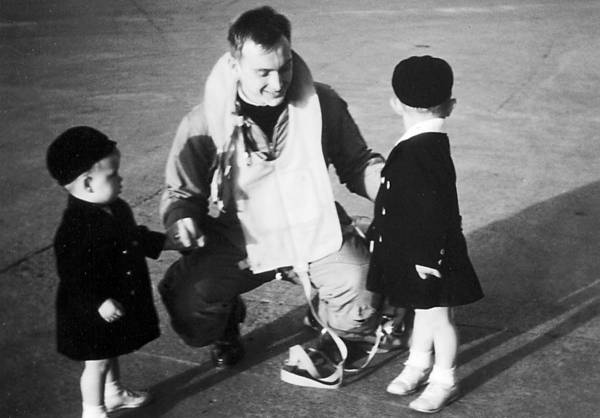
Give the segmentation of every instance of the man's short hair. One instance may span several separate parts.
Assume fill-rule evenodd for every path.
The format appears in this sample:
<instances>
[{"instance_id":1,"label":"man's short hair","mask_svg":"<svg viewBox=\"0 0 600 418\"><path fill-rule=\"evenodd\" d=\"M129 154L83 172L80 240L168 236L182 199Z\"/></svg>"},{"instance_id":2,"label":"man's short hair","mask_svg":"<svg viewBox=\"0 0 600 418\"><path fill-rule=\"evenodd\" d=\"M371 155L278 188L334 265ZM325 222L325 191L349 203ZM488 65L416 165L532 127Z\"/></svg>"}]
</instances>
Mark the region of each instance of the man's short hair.
<instances>
[{"instance_id":1,"label":"man's short hair","mask_svg":"<svg viewBox=\"0 0 600 418\"><path fill-rule=\"evenodd\" d=\"M231 25L228 32L228 40L230 44L233 56L239 57L243 46L246 41L250 40L268 50L272 48L283 36L291 43L291 28L290 21L283 15L278 13L272 8L268 6L258 7L242 13Z\"/></svg>"}]
</instances>

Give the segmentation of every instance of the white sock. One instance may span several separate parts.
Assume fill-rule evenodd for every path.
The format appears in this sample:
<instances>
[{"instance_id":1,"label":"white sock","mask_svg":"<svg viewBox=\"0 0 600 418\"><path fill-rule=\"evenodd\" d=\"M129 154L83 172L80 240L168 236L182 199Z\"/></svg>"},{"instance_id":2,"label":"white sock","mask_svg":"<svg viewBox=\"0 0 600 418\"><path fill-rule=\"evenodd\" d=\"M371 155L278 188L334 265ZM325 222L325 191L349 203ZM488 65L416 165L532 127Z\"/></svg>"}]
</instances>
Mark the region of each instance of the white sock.
<instances>
[{"instance_id":1,"label":"white sock","mask_svg":"<svg viewBox=\"0 0 600 418\"><path fill-rule=\"evenodd\" d=\"M107 397L111 397L116 396L120 394L122 390L121 386L119 382L115 380L111 380L113 381L106 381L105 383L104 394L105 398Z\"/></svg>"},{"instance_id":2,"label":"white sock","mask_svg":"<svg viewBox=\"0 0 600 418\"><path fill-rule=\"evenodd\" d=\"M106 416L106 410L104 405L88 405L84 403L82 403L82 418L94 418Z\"/></svg>"},{"instance_id":3,"label":"white sock","mask_svg":"<svg viewBox=\"0 0 600 418\"><path fill-rule=\"evenodd\" d=\"M449 368L441 368L435 364L429 377L429 381L432 382L439 383L445 386L454 386L456 382L455 373L455 367Z\"/></svg>"},{"instance_id":4,"label":"white sock","mask_svg":"<svg viewBox=\"0 0 600 418\"><path fill-rule=\"evenodd\" d=\"M410 366L424 370L430 368L432 364L432 351L420 351L411 349L407 360L404 365Z\"/></svg>"}]
</instances>

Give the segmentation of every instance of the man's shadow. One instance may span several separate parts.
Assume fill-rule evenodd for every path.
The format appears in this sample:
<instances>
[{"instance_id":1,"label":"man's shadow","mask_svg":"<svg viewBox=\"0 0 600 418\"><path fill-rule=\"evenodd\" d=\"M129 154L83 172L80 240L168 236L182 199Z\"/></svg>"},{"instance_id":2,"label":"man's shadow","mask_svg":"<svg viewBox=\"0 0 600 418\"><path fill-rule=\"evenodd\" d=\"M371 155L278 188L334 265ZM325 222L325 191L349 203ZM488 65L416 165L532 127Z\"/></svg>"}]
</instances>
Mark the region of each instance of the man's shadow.
<instances>
[{"instance_id":1,"label":"man's shadow","mask_svg":"<svg viewBox=\"0 0 600 418\"><path fill-rule=\"evenodd\" d=\"M462 348L459 355L459 367L486 356L490 358L485 365L472 371L461 379L461 393L468 393L562 336L585 324L600 313L600 304L596 303L600 294L600 280L596 279L600 266L600 259L597 254L600 243L600 215L600 182L595 182L527 208L506 219L495 222L475 231L467 236L470 254L480 278L486 297L477 303L457 309L456 321L461 335ZM149 389L156 395L156 402L150 407L121 414L127 417L159 417L174 407L177 403L254 366L281 354L294 344L303 344L315 337L314 333L300 325L307 308L299 306L272 322L243 336L248 354L242 363L231 369L222 371L214 370L210 363L205 363L162 381ZM372 374L385 364L399 361L398 355L385 357L366 371L365 375ZM353 386L360 385L360 377L348 380ZM401 368L394 363L394 374Z\"/></svg>"},{"instance_id":2,"label":"man's shadow","mask_svg":"<svg viewBox=\"0 0 600 418\"><path fill-rule=\"evenodd\" d=\"M246 351L246 355L240 363L229 369L217 369L208 361L162 381L149 388L155 399L149 407L136 410L124 411L118 416L148 418L161 417L181 401L219 383L283 353L293 345L306 343L317 335L310 328L301 326L303 317L306 313L306 307L300 306L288 312L274 321L243 335L243 340Z\"/></svg>"}]
</instances>

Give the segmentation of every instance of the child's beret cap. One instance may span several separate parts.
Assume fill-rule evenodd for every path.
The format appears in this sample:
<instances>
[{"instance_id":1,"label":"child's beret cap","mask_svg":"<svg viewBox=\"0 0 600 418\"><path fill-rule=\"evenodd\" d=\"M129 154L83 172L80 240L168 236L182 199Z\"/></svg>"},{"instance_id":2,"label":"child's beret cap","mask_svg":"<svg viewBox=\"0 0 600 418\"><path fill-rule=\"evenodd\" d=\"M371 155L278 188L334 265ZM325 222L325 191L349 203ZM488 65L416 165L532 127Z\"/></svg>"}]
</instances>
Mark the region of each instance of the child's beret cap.
<instances>
[{"instance_id":1,"label":"child's beret cap","mask_svg":"<svg viewBox=\"0 0 600 418\"><path fill-rule=\"evenodd\" d=\"M442 59L426 55L428 56L413 56L402 61L397 64L394 70L392 78L392 86L396 95L401 102L409 106L417 108L429 108L440 104L451 98L453 82L453 73L449 64Z\"/></svg>"},{"instance_id":2,"label":"child's beret cap","mask_svg":"<svg viewBox=\"0 0 600 418\"><path fill-rule=\"evenodd\" d=\"M48 147L46 159L48 170L53 178L57 180L60 185L65 185L70 183L80 175L92 168L95 163L108 156L116 150L116 142L112 141L103 133L93 128L86 126L77 126L68 129L57 137Z\"/></svg>"}]
</instances>

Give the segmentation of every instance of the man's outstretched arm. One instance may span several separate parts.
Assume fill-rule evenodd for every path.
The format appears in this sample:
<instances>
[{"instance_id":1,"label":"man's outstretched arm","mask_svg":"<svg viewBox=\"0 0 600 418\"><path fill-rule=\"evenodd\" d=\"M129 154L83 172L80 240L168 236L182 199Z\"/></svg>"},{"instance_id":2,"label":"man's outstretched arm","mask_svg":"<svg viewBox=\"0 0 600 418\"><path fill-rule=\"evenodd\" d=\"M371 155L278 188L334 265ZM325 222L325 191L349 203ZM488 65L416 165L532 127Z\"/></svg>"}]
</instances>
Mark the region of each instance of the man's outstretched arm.
<instances>
[{"instance_id":1,"label":"man's outstretched arm","mask_svg":"<svg viewBox=\"0 0 600 418\"><path fill-rule=\"evenodd\" d=\"M367 145L358 127L349 112L345 101L330 87L322 84L316 83L317 92L319 96L323 121L323 150L327 163L332 163L341 182L352 192L374 201L380 182L380 173L385 161L381 155L372 151Z\"/></svg>"}]
</instances>

